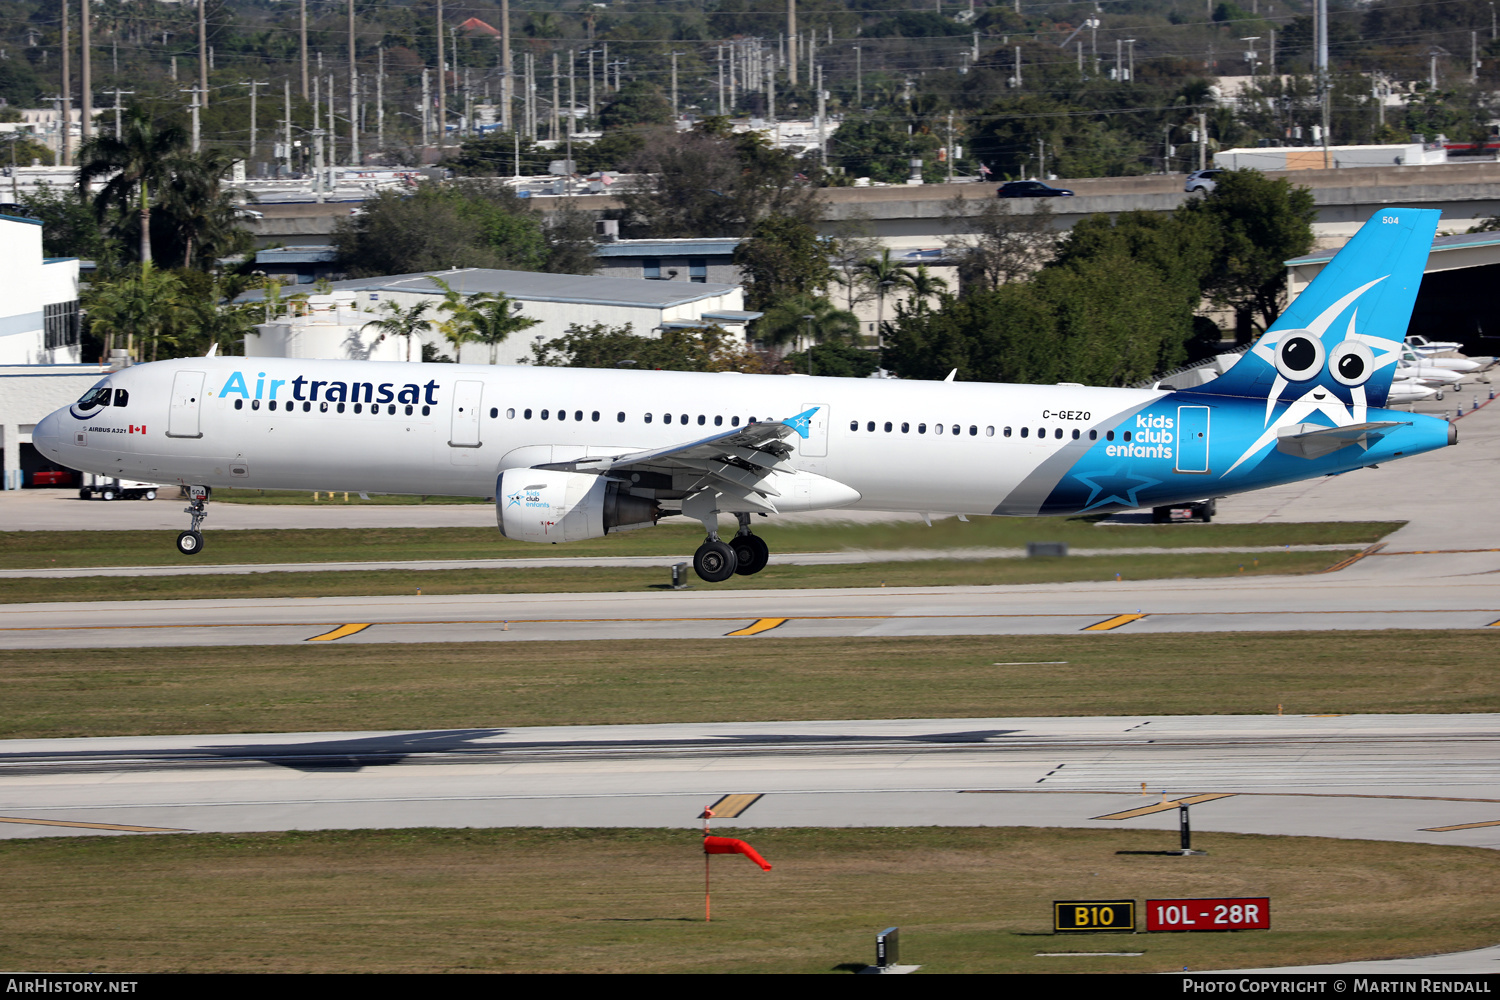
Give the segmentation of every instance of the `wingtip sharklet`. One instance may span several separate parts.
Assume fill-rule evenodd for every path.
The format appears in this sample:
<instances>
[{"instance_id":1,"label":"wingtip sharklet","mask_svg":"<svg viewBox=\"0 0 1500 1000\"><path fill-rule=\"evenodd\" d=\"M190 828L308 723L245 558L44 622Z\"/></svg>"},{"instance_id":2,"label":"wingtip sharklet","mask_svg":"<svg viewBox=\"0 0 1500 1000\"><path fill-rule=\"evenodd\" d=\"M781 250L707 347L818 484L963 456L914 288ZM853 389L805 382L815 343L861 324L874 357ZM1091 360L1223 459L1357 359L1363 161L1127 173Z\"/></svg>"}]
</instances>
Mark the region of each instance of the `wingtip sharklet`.
<instances>
[{"instance_id":1,"label":"wingtip sharklet","mask_svg":"<svg viewBox=\"0 0 1500 1000\"><path fill-rule=\"evenodd\" d=\"M821 408L816 406L781 422L792 429L803 439L809 438L811 418Z\"/></svg>"}]
</instances>

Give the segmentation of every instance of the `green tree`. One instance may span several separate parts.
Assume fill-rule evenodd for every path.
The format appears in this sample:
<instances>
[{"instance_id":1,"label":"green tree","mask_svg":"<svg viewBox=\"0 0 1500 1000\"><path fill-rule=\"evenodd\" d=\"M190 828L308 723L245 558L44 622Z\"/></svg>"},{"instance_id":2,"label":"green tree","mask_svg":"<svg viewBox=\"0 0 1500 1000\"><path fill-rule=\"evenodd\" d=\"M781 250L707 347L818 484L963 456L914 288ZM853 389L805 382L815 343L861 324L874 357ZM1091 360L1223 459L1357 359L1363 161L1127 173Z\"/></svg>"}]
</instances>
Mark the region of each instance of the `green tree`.
<instances>
[{"instance_id":1,"label":"green tree","mask_svg":"<svg viewBox=\"0 0 1500 1000\"><path fill-rule=\"evenodd\" d=\"M231 152L215 149L196 154L181 151L169 163L170 175L161 189L161 208L176 244L168 260L180 261L182 267L207 269L215 258L248 251L253 245L253 238L239 225L240 205L237 196L223 186L237 158Z\"/></svg>"},{"instance_id":2,"label":"green tree","mask_svg":"<svg viewBox=\"0 0 1500 1000\"><path fill-rule=\"evenodd\" d=\"M140 107L132 107L125 112L120 136L104 132L95 133L79 150L78 189L86 194L94 181L107 178L94 200L95 215L102 220L111 208L121 213L136 213L139 229L139 260L145 263L152 260L151 223L152 189L170 179L173 158L187 146L187 135L174 125L159 125Z\"/></svg>"},{"instance_id":3,"label":"green tree","mask_svg":"<svg viewBox=\"0 0 1500 1000\"><path fill-rule=\"evenodd\" d=\"M844 343L832 342L816 344L807 350L784 355L781 363L792 372L800 373L805 372L826 377L867 378L880 367L880 354ZM808 354L812 354L810 367Z\"/></svg>"},{"instance_id":4,"label":"green tree","mask_svg":"<svg viewBox=\"0 0 1500 1000\"><path fill-rule=\"evenodd\" d=\"M119 241L106 234L86 200L72 188L57 189L47 184L42 184L20 197L20 203L30 215L43 223L43 253L47 258L72 257L95 261L98 266L107 268L118 259L121 249Z\"/></svg>"},{"instance_id":5,"label":"green tree","mask_svg":"<svg viewBox=\"0 0 1500 1000\"><path fill-rule=\"evenodd\" d=\"M672 120L671 105L656 85L643 81L631 81L622 86L613 100L600 111L600 124L605 132L637 128L641 126L669 125Z\"/></svg>"},{"instance_id":6,"label":"green tree","mask_svg":"<svg viewBox=\"0 0 1500 1000\"><path fill-rule=\"evenodd\" d=\"M901 286L909 290L913 309L917 311L927 311L930 307L930 299L936 297L941 298L947 295L949 285L947 280L932 274L924 263L918 266L914 271L903 269L899 281Z\"/></svg>"},{"instance_id":7,"label":"green tree","mask_svg":"<svg viewBox=\"0 0 1500 1000\"><path fill-rule=\"evenodd\" d=\"M440 328L454 349L454 359L458 359L462 343L479 342L490 346L490 364L496 364L498 348L510 335L538 325L541 320L521 315L521 304L501 293L481 292L462 297L440 278L430 278L444 290L444 300L438 307L439 311L450 313L450 318Z\"/></svg>"},{"instance_id":8,"label":"green tree","mask_svg":"<svg viewBox=\"0 0 1500 1000\"><path fill-rule=\"evenodd\" d=\"M955 233L943 240L947 252L957 258L961 295L976 290L994 290L1004 284L1030 276L1052 259L1058 241L1050 207L1041 200L1032 211L1017 211L1007 200L994 198L974 200L957 196L944 204L944 223Z\"/></svg>"},{"instance_id":9,"label":"green tree","mask_svg":"<svg viewBox=\"0 0 1500 1000\"><path fill-rule=\"evenodd\" d=\"M795 293L778 300L756 324L753 333L754 338L769 346L782 347L791 344L805 343L809 338L813 344L829 342L856 344L860 341L858 320L853 313L838 308L826 297L809 293Z\"/></svg>"},{"instance_id":10,"label":"green tree","mask_svg":"<svg viewBox=\"0 0 1500 1000\"><path fill-rule=\"evenodd\" d=\"M828 258L828 248L812 225L800 219L771 214L757 222L748 236L734 249L733 262L746 277L745 297L748 308L764 311L785 298L825 290L834 277Z\"/></svg>"},{"instance_id":11,"label":"green tree","mask_svg":"<svg viewBox=\"0 0 1500 1000\"><path fill-rule=\"evenodd\" d=\"M663 330L660 338L636 336L630 324L613 328L601 323L585 326L573 324L562 337L532 346L533 363L540 366L717 372L728 371L753 373L765 370L761 357L746 350L739 341L718 326Z\"/></svg>"},{"instance_id":12,"label":"green tree","mask_svg":"<svg viewBox=\"0 0 1500 1000\"><path fill-rule=\"evenodd\" d=\"M333 237L342 267L353 277L426 272L458 267L538 270L547 256L547 244L539 217L526 209L510 190L497 183L476 180L439 185L425 185L409 196L386 190L365 202L363 213L336 226Z\"/></svg>"},{"instance_id":13,"label":"green tree","mask_svg":"<svg viewBox=\"0 0 1500 1000\"><path fill-rule=\"evenodd\" d=\"M1218 306L1235 311L1237 339L1246 343L1252 338L1256 324L1263 330L1275 321L1284 307L1286 284L1285 260L1304 254L1312 247L1316 209L1310 189L1292 186L1285 178L1272 179L1257 170L1243 169L1219 174L1214 191L1206 197L1187 202L1176 213L1216 235L1214 258L1204 290Z\"/></svg>"},{"instance_id":14,"label":"green tree","mask_svg":"<svg viewBox=\"0 0 1500 1000\"><path fill-rule=\"evenodd\" d=\"M92 283L81 296L81 305L87 311L93 336L104 339L106 356L118 339L122 339L131 357L135 357L137 348L149 344L150 360L156 362L163 342L171 348L189 328L192 314L182 280L171 272L159 270L148 260L117 276Z\"/></svg>"},{"instance_id":15,"label":"green tree","mask_svg":"<svg viewBox=\"0 0 1500 1000\"><path fill-rule=\"evenodd\" d=\"M1040 295L1032 282L1015 282L990 290L977 290L962 298L949 300L938 310L923 312L901 309L891 325L882 355L883 365L901 378L938 380L957 368L959 378L970 381L1048 383L1060 380L1063 353L1058 341L1056 318L1050 302Z\"/></svg>"}]
</instances>

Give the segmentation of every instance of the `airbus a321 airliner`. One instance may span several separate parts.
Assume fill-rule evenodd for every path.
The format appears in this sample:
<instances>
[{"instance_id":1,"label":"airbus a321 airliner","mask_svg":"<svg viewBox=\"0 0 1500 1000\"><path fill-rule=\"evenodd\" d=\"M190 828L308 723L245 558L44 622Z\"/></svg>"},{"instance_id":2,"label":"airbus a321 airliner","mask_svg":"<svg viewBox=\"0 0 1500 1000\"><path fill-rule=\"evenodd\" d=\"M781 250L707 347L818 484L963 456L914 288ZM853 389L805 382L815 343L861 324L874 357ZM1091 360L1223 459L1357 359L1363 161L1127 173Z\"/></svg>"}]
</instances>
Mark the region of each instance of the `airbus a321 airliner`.
<instances>
[{"instance_id":1,"label":"airbus a321 airliner","mask_svg":"<svg viewBox=\"0 0 1500 1000\"><path fill-rule=\"evenodd\" d=\"M1455 429L1443 419L1383 409L1440 212L1390 207L1376 213L1238 363L1212 382L1184 390L936 382L559 368L216 357L153 362L111 373L70 407L49 415L34 430L35 446L59 465L105 475L189 487L191 524L176 541L185 556L202 551L201 525L212 486L494 497L503 536L540 543L570 542L653 525L666 514L696 518L708 532L693 561L698 575L710 583L760 571L768 562L767 544L751 531L751 516L831 508L1024 516L1104 512L1193 501L1353 470L1455 443ZM720 538L720 514L736 516L739 532Z\"/></svg>"}]
</instances>

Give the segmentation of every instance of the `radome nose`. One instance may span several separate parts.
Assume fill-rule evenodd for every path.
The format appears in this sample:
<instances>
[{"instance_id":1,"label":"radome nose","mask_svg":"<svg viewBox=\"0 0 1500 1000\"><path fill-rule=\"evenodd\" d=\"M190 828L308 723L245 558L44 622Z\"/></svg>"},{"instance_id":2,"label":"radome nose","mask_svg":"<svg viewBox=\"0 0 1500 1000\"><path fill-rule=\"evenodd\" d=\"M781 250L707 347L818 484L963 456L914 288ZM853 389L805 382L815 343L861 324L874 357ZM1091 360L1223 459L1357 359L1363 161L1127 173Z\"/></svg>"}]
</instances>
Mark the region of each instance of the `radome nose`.
<instances>
[{"instance_id":1,"label":"radome nose","mask_svg":"<svg viewBox=\"0 0 1500 1000\"><path fill-rule=\"evenodd\" d=\"M66 432L62 415L64 411L55 411L42 419L34 428L32 434L33 444L45 457L54 462L61 462L60 454L62 446L65 442L64 436Z\"/></svg>"}]
</instances>

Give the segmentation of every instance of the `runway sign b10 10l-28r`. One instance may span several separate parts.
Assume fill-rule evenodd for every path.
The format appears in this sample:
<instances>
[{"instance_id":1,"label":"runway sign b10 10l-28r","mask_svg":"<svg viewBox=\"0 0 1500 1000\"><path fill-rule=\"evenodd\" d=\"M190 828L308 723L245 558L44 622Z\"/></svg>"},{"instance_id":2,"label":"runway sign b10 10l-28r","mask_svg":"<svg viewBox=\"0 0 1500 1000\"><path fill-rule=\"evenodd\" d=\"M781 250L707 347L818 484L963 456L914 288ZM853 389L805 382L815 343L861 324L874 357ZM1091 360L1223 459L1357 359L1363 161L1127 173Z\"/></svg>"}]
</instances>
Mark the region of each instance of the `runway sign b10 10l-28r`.
<instances>
[{"instance_id":1,"label":"runway sign b10 10l-28r","mask_svg":"<svg viewBox=\"0 0 1500 1000\"><path fill-rule=\"evenodd\" d=\"M1135 901L1128 900L1092 900L1054 901L1054 932L1089 931L1135 931Z\"/></svg>"},{"instance_id":2,"label":"runway sign b10 10l-28r","mask_svg":"<svg viewBox=\"0 0 1500 1000\"><path fill-rule=\"evenodd\" d=\"M1148 899L1146 903L1147 931L1218 931L1256 929L1270 929L1270 911L1269 898L1200 898L1196 899Z\"/></svg>"}]
</instances>

